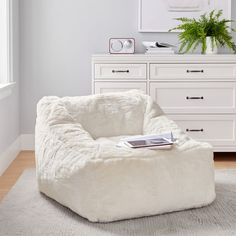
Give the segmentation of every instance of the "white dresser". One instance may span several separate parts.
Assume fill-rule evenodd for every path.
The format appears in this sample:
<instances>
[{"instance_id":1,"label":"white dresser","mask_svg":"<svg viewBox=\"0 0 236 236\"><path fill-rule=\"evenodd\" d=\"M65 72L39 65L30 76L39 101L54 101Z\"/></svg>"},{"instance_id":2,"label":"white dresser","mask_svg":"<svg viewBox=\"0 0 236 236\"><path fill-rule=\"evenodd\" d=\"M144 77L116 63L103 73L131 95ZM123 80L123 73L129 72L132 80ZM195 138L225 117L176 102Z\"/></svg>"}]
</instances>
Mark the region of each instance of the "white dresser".
<instances>
[{"instance_id":1,"label":"white dresser","mask_svg":"<svg viewBox=\"0 0 236 236\"><path fill-rule=\"evenodd\" d=\"M158 103L166 114L171 118L176 121L181 128L191 136L196 139L209 142L213 145L215 151L236 151L236 55L146 55L142 54L126 55L115 55L101 54L92 56L92 74L93 78L92 85L92 89L93 93L100 93L122 91L133 89L139 89L152 96L154 100Z\"/></svg>"}]
</instances>

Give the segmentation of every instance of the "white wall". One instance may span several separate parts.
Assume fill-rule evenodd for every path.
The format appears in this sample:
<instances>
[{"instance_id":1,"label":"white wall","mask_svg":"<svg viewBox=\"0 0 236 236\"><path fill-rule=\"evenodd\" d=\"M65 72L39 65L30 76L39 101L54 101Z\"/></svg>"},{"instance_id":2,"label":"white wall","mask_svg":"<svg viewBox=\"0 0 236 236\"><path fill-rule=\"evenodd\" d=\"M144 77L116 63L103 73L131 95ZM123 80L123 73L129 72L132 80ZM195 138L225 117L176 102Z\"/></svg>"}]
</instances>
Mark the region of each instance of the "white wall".
<instances>
[{"instance_id":1,"label":"white wall","mask_svg":"<svg viewBox=\"0 0 236 236\"><path fill-rule=\"evenodd\" d=\"M12 160L14 160L20 150L20 138L19 140L20 131L19 127L20 127L19 107L20 103L19 94L19 50L18 52L19 46L19 14L18 0L12 0L13 6L13 79L16 83L16 86L14 87L11 95L0 100L0 176L10 164Z\"/></svg>"},{"instance_id":2,"label":"white wall","mask_svg":"<svg viewBox=\"0 0 236 236\"><path fill-rule=\"evenodd\" d=\"M18 75L19 77L18 58L18 39L19 41L18 32L18 25L19 21L18 14L18 0L14 0L13 3L13 17L14 15L13 24L14 25L13 30L14 39L13 46L13 50L14 54L13 59L13 78L16 82L16 86L15 86L11 95L1 100L0 101L0 158L2 153L6 151L11 144L17 139L20 133L19 130L19 87L18 89L19 80Z\"/></svg>"},{"instance_id":3,"label":"white wall","mask_svg":"<svg viewBox=\"0 0 236 236\"><path fill-rule=\"evenodd\" d=\"M108 48L108 39L111 37L135 37L137 44L137 52L142 52L143 48L141 44L142 40L150 40L167 41L174 44L178 42L176 33L137 33L138 21L138 0L35 0L20 0L20 23L21 27L20 48L21 88L20 86L21 96L21 133L26 134L34 133L36 103L42 96L49 95L68 96L91 94L91 53L107 52ZM236 16L236 4L233 0L233 7L232 11L234 19Z\"/></svg>"}]
</instances>

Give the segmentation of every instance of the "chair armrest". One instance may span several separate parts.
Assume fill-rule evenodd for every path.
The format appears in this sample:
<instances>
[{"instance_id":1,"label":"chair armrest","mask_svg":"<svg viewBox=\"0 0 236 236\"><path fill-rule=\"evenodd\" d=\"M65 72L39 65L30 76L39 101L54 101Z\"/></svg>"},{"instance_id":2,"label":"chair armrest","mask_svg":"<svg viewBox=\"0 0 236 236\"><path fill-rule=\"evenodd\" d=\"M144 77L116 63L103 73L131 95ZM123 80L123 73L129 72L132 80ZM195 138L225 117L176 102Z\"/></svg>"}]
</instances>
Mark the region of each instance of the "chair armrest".
<instances>
[{"instance_id":1,"label":"chair armrest","mask_svg":"<svg viewBox=\"0 0 236 236\"><path fill-rule=\"evenodd\" d=\"M162 115L160 116L154 117L144 122L144 126L143 133L146 134L157 134L161 133L170 132L174 133L175 135L179 135L181 132L181 130L175 122L167 117L166 115Z\"/></svg>"},{"instance_id":2,"label":"chair armrest","mask_svg":"<svg viewBox=\"0 0 236 236\"><path fill-rule=\"evenodd\" d=\"M58 137L65 143L70 140L70 142L76 143L89 142L94 142L94 140L90 134L84 129L80 123L69 123L65 124L58 124L50 126L50 132L57 136Z\"/></svg>"}]
</instances>

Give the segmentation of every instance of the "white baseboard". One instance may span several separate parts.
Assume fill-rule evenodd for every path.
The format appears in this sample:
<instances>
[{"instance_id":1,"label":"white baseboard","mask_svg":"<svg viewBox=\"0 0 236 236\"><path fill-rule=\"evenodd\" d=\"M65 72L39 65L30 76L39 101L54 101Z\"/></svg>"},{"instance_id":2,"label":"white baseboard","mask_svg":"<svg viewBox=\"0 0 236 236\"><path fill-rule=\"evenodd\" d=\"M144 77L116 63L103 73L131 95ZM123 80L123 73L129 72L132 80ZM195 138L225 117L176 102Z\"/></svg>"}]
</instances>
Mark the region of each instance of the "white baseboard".
<instances>
[{"instance_id":1,"label":"white baseboard","mask_svg":"<svg viewBox=\"0 0 236 236\"><path fill-rule=\"evenodd\" d=\"M34 150L34 134L22 134L24 135L20 135L2 154L0 152L0 177L9 166L12 162L17 156L20 152L20 151L29 150Z\"/></svg>"},{"instance_id":2,"label":"white baseboard","mask_svg":"<svg viewBox=\"0 0 236 236\"><path fill-rule=\"evenodd\" d=\"M21 150L24 151L33 151L35 148L34 134L23 134L20 136L21 146Z\"/></svg>"},{"instance_id":3,"label":"white baseboard","mask_svg":"<svg viewBox=\"0 0 236 236\"><path fill-rule=\"evenodd\" d=\"M0 177L4 172L9 166L12 162L17 156L19 153L21 149L21 145L20 138L19 136L10 146L11 147L8 147L6 151L5 151L1 154L0 155Z\"/></svg>"}]
</instances>

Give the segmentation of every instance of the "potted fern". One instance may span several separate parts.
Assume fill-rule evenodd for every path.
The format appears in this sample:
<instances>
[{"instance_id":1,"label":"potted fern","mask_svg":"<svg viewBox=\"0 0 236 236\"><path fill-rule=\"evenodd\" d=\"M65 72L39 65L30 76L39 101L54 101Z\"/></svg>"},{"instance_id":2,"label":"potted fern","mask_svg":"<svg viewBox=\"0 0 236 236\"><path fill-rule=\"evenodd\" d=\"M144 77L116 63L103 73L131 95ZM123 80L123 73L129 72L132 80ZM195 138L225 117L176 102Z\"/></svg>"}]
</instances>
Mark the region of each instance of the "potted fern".
<instances>
[{"instance_id":1,"label":"potted fern","mask_svg":"<svg viewBox=\"0 0 236 236\"><path fill-rule=\"evenodd\" d=\"M229 23L233 21L225 19L220 19L222 15L222 10L217 11L217 12L213 10L208 14L201 15L199 19L181 18L176 19L182 23L169 31L179 30L181 31L179 35L180 45L179 53L188 53L191 49L192 53L201 44L201 50L202 54L213 54L217 53L217 48L226 46L231 49L236 53L236 46L230 33L230 30L235 31L234 29L229 26Z\"/></svg>"}]
</instances>

